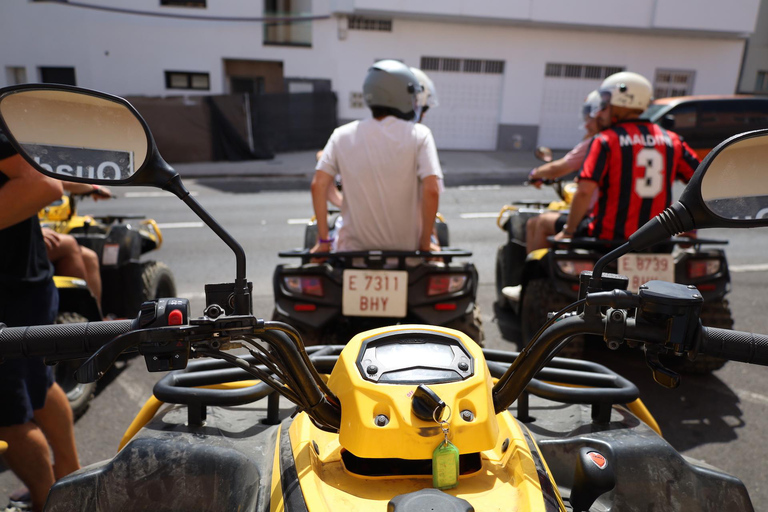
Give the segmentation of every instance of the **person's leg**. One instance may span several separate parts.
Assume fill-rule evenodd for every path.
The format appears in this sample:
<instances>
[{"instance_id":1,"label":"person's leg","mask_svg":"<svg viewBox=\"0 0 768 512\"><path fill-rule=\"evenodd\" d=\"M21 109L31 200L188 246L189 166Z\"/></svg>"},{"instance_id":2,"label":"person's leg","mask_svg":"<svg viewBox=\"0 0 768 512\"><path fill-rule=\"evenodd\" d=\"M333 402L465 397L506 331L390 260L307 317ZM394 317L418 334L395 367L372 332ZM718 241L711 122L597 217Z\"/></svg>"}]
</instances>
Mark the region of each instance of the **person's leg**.
<instances>
[{"instance_id":1,"label":"person's leg","mask_svg":"<svg viewBox=\"0 0 768 512\"><path fill-rule=\"evenodd\" d=\"M101 305L102 289L102 283L100 273L99 258L96 252L86 247L79 246L84 264L86 273L86 282L91 292L96 299L99 306Z\"/></svg>"},{"instance_id":2,"label":"person's leg","mask_svg":"<svg viewBox=\"0 0 768 512\"><path fill-rule=\"evenodd\" d=\"M6 464L29 489L34 510L42 510L49 490L55 480L49 452L49 446L45 436L35 423L30 421L25 424L0 427L0 438L8 443L8 448L2 456Z\"/></svg>"},{"instance_id":3,"label":"person's leg","mask_svg":"<svg viewBox=\"0 0 768 512\"><path fill-rule=\"evenodd\" d=\"M74 434L73 415L66 395L59 385L55 383L48 389L45 401L45 405L40 409L34 411L34 420L44 434L53 452L54 457L53 472L57 480L80 468Z\"/></svg>"},{"instance_id":4,"label":"person's leg","mask_svg":"<svg viewBox=\"0 0 768 512\"><path fill-rule=\"evenodd\" d=\"M48 258L54 264L57 275L67 276L80 278L87 281L87 274L80 247L76 240L71 235L59 234L59 244L55 247L48 250Z\"/></svg>"},{"instance_id":5,"label":"person's leg","mask_svg":"<svg viewBox=\"0 0 768 512\"><path fill-rule=\"evenodd\" d=\"M550 244L547 240L548 237L553 236L557 233L557 225L563 214L554 211L544 213L538 216L532 230L527 229L531 227L530 220L527 225L526 248L528 253L543 248L549 248Z\"/></svg>"}]
</instances>

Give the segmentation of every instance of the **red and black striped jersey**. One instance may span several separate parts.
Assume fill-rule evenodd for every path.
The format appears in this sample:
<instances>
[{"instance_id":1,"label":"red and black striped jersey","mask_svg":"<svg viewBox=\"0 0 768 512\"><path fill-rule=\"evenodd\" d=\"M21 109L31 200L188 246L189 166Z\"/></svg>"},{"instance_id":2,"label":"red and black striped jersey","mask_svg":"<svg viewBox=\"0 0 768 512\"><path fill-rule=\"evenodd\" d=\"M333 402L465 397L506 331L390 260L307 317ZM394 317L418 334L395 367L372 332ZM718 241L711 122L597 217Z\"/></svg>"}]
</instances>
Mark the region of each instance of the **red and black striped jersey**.
<instances>
[{"instance_id":1,"label":"red and black striped jersey","mask_svg":"<svg viewBox=\"0 0 768 512\"><path fill-rule=\"evenodd\" d=\"M589 235L603 239L625 239L671 204L673 180L678 179L687 183L700 163L692 149L676 134L648 121L632 120L618 123L594 137L579 175L579 180L595 180L599 186L599 194L590 216Z\"/></svg>"}]
</instances>

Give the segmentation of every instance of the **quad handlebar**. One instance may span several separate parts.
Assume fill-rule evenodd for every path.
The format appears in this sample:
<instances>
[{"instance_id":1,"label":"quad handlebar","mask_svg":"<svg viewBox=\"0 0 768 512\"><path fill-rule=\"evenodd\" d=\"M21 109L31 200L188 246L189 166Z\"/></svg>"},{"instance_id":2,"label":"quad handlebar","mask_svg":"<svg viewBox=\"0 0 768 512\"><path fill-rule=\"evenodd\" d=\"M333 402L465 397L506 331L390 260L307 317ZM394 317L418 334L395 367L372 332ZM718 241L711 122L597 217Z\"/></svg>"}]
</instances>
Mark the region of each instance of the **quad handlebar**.
<instances>
[{"instance_id":1,"label":"quad handlebar","mask_svg":"<svg viewBox=\"0 0 768 512\"><path fill-rule=\"evenodd\" d=\"M653 356L666 350L679 354L706 354L724 359L768 366L768 335L750 333L701 326L699 319L700 299L695 289L653 280L637 294L619 290L587 294L582 314L572 313L557 321L552 320L515 359L493 388L494 407L498 414L512 405L541 370L573 336L587 334L600 336L613 348L625 340L644 343L649 364L654 371L667 372ZM145 356L169 357L183 351L193 357L208 356L237 362L238 357L221 355L219 340L253 337L262 339L274 349L282 384L265 375L257 375L274 389L287 384L299 397L304 409L310 409L317 422L330 429L338 427L340 410L337 399L327 388L310 361L300 339L291 327L277 322L265 322L249 316L225 316L215 319L203 318L175 325L164 322L147 324L147 312L133 320L24 327L10 327L0 324L0 358L42 356L51 361L83 358L96 354L89 361L104 364L98 357L116 349L136 345ZM179 299L160 299L157 309L170 311ZM109 345L118 338L124 341L116 347ZM635 308L635 316L629 316L626 311ZM116 355L112 355L103 359L110 363ZM154 315L155 319L164 319L164 315ZM126 344L125 340L136 340L133 344ZM87 373L82 367L77 373Z\"/></svg>"}]
</instances>

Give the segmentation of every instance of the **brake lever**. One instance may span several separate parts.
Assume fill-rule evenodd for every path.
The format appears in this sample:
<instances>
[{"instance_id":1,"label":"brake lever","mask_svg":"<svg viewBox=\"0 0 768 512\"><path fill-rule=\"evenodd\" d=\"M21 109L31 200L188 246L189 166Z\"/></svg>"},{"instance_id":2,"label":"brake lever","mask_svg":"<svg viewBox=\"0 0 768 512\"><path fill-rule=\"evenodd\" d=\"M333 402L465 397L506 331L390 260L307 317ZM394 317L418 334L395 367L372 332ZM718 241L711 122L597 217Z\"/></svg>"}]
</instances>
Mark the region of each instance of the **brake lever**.
<instances>
[{"instance_id":1,"label":"brake lever","mask_svg":"<svg viewBox=\"0 0 768 512\"><path fill-rule=\"evenodd\" d=\"M659 384L670 389L674 389L678 387L681 381L680 375L668 369L660 362L659 355L662 349L661 346L645 344L645 355L646 363L652 371L654 380Z\"/></svg>"},{"instance_id":2,"label":"brake lever","mask_svg":"<svg viewBox=\"0 0 768 512\"><path fill-rule=\"evenodd\" d=\"M186 368L189 356L189 344L185 342L187 331L195 329L187 325L145 329L128 332L119 336L100 348L79 367L75 374L76 381L80 383L94 382L101 378L123 352L137 346L145 357L149 371L166 371ZM171 343L175 345L169 347Z\"/></svg>"}]
</instances>

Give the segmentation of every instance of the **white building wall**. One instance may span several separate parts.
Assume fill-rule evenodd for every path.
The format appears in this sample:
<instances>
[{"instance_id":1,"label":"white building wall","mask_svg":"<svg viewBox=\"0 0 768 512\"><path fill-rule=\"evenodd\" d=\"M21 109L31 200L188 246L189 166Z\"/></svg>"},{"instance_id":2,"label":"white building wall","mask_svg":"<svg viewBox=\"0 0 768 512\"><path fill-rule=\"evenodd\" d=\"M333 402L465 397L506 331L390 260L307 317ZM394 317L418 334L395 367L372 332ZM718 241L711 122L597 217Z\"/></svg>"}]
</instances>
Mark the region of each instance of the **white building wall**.
<instances>
[{"instance_id":1,"label":"white building wall","mask_svg":"<svg viewBox=\"0 0 768 512\"><path fill-rule=\"evenodd\" d=\"M78 85L123 95L225 94L224 58L283 61L285 77L330 79L339 99L338 117L343 120L367 116L366 110L350 108L350 93L359 91L367 69L378 58L394 58L418 67L422 56L492 59L505 61L499 121L501 125L536 127L540 123L544 69L547 62L623 66L653 79L656 68L696 70L694 94L729 94L735 91L744 43L734 32L752 30L757 9L757 0L731 0L738 4L707 0L705 9L699 0L649 0L626 3L613 0L475 0L423 0L418 2L395 0L314 0L313 15L326 15L335 10L351 9L383 12L381 7L411 15L416 8L432 17L394 17L392 32L347 30L345 39L340 37L338 16L312 21L312 48L263 45L263 25L258 22L200 21L110 13L51 3L36 3L25 0L0 0L0 45L7 50L0 53L0 67L26 66L28 81L38 81L38 66L75 66ZM102 0L100 5L185 15L261 17L264 3L250 0L208 0L209 9L159 8L159 0ZM210 72L211 91L166 90L164 71ZM491 17L550 23L506 24L480 22L477 17ZM663 23L677 31L639 30L635 27L656 27ZM581 26L594 21L614 25L611 29ZM1 72L0 85L7 85L6 72Z\"/></svg>"},{"instance_id":2,"label":"white building wall","mask_svg":"<svg viewBox=\"0 0 768 512\"><path fill-rule=\"evenodd\" d=\"M500 123L505 124L539 124L545 64L549 62L624 66L653 80L656 68L696 69L695 94L730 94L735 90L743 46L742 40L646 35L633 33L591 32L576 30L542 29L402 20L395 20L392 32L349 31L348 40L339 42L335 50L335 58L343 72L344 80L334 81L334 87L339 93L339 117L344 118L356 117L347 100L351 91L359 91L367 68L372 62L371 56L400 59L410 66L419 66L421 56L494 59L505 61L504 90ZM385 55L381 48L389 49Z\"/></svg>"},{"instance_id":3,"label":"white building wall","mask_svg":"<svg viewBox=\"0 0 768 512\"><path fill-rule=\"evenodd\" d=\"M353 10L361 12L394 14L415 16L460 17L469 21L473 18L493 20L497 22L517 22L560 23L572 25L587 25L597 27L622 27L644 29L707 30L718 32L749 33L753 30L756 11L760 0L730 0L726 2L711 0L635 0L631 2L610 0L475 0L470 2L463 0L390 0L331 0L331 8L340 12L349 12Z\"/></svg>"}]
</instances>

